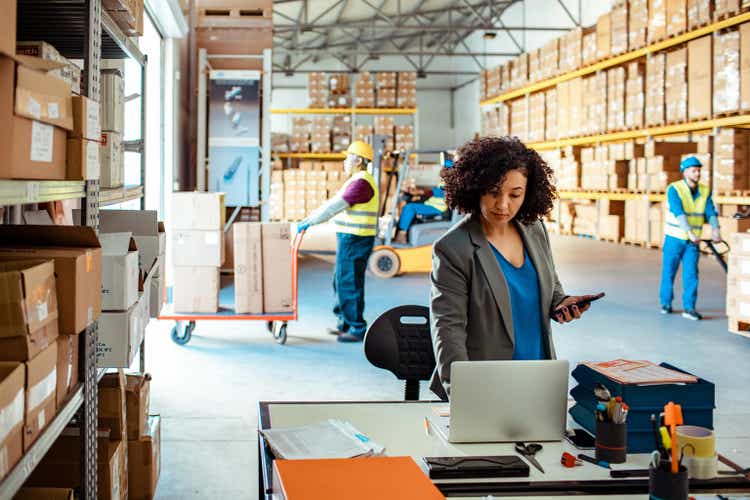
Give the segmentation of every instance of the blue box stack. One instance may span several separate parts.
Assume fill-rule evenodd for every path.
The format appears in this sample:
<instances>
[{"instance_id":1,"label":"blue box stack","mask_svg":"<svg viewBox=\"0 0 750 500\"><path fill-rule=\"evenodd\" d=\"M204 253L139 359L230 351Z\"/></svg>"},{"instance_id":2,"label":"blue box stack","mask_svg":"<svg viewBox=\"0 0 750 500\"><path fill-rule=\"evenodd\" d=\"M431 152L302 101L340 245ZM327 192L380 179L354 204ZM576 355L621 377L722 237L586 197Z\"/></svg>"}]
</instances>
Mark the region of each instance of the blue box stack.
<instances>
[{"instance_id":1,"label":"blue box stack","mask_svg":"<svg viewBox=\"0 0 750 500\"><path fill-rule=\"evenodd\" d=\"M569 411L574 421L595 435L595 410L597 402L593 392L597 382L607 387L613 397L621 396L623 400L630 408L627 421L628 428L627 435L628 453L647 453L653 451L654 445L650 418L651 414L659 415L663 410L665 404L671 401L681 405L685 424L705 427L713 429L713 411L715 407L715 385L699 377L696 383L686 384L624 385L611 379L587 366L580 364L573 370L572 376L579 384L571 390L570 394L576 403ZM661 363L663 367L682 372L686 372L666 363Z\"/></svg>"}]
</instances>

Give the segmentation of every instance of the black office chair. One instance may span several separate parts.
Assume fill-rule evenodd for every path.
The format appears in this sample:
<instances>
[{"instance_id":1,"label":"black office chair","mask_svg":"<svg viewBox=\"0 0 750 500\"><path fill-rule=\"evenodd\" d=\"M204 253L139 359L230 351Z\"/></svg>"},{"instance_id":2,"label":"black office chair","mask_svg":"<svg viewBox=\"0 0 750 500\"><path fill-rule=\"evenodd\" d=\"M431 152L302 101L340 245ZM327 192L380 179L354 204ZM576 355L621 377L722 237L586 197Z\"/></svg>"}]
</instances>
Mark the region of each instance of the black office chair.
<instances>
[{"instance_id":1,"label":"black office chair","mask_svg":"<svg viewBox=\"0 0 750 500\"><path fill-rule=\"evenodd\" d=\"M374 366L391 371L400 380L405 380L405 400L419 400L420 380L430 380L436 365L430 332L429 310L426 306L408 305L393 308L383 313L369 326L364 339L364 348L366 357Z\"/></svg>"}]
</instances>

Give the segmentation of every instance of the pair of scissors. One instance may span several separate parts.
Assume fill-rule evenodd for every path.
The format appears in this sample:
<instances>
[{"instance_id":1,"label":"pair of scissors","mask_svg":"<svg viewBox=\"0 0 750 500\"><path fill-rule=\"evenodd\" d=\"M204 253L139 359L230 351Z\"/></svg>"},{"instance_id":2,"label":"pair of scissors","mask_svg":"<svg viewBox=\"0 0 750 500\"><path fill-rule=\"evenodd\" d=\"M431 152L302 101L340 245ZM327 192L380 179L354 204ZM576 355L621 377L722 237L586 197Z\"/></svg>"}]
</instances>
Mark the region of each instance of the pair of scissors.
<instances>
[{"instance_id":1,"label":"pair of scissors","mask_svg":"<svg viewBox=\"0 0 750 500\"><path fill-rule=\"evenodd\" d=\"M534 443L526 444L522 442L515 442L515 451L525 457L527 461L543 473L546 473L540 463L536 460L535 455L543 449L542 444Z\"/></svg>"}]
</instances>

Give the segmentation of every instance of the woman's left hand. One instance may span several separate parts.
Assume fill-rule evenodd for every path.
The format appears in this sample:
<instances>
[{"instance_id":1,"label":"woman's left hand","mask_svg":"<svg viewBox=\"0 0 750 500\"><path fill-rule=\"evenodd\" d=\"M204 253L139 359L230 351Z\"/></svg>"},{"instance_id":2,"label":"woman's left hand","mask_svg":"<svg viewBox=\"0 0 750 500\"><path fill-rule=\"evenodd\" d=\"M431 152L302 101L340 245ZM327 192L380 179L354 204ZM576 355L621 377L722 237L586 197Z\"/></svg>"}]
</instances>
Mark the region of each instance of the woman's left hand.
<instances>
[{"instance_id":1,"label":"woman's left hand","mask_svg":"<svg viewBox=\"0 0 750 500\"><path fill-rule=\"evenodd\" d=\"M582 314L588 310L590 306L590 303L580 307L576 305L576 303L590 298L591 296L586 295L582 296L569 296L557 305L553 312L553 319L560 323L567 323L575 320L581 318Z\"/></svg>"}]
</instances>

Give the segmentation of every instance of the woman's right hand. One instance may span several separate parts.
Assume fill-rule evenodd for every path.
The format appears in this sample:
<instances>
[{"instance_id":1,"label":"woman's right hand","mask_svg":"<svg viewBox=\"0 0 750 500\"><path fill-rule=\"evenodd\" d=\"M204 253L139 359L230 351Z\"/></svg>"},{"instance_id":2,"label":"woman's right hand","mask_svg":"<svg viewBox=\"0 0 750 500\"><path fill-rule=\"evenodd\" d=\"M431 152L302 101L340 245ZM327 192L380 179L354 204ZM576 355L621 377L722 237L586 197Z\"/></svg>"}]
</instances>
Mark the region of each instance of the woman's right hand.
<instances>
[{"instance_id":1,"label":"woman's right hand","mask_svg":"<svg viewBox=\"0 0 750 500\"><path fill-rule=\"evenodd\" d=\"M558 305L553 312L553 319L560 323L568 323L581 318L582 314L590 308L590 303L579 307L577 303L594 297L590 295L585 295L583 296L571 296L567 297L562 301Z\"/></svg>"}]
</instances>

